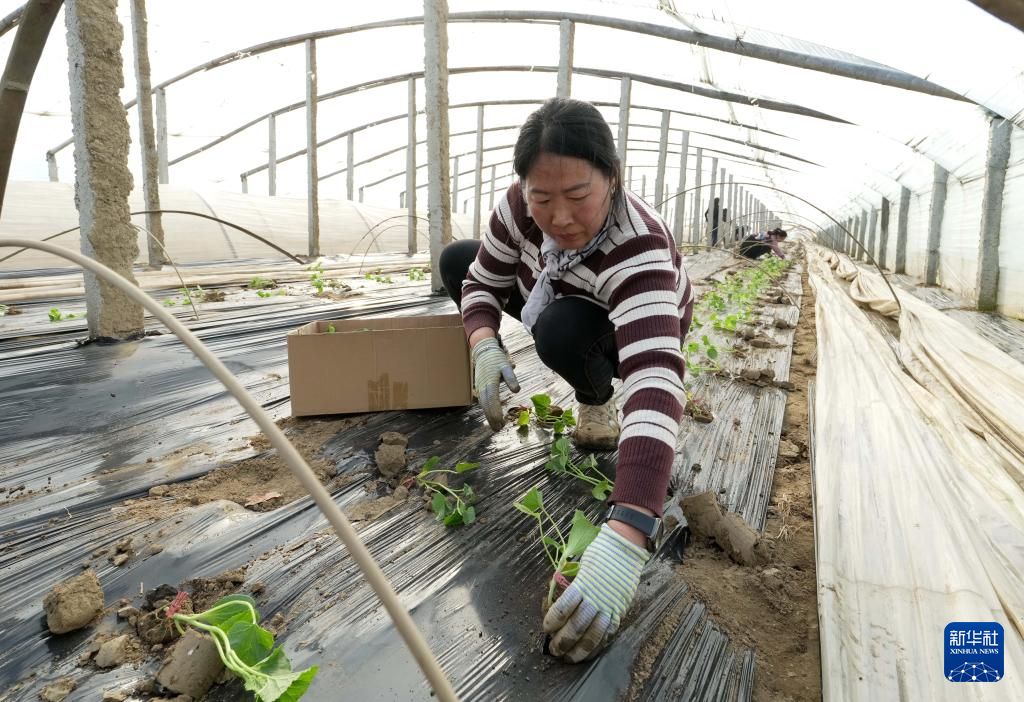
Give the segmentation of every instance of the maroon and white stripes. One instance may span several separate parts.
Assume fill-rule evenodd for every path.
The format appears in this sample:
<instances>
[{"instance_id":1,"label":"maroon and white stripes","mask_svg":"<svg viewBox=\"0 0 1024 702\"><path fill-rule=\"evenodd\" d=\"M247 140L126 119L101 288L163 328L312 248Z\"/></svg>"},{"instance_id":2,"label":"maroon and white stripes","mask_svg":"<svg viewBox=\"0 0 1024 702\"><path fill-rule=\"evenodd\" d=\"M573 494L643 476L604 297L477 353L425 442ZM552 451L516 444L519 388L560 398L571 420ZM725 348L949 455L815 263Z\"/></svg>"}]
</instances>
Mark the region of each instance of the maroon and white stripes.
<instances>
[{"instance_id":1,"label":"maroon and white stripes","mask_svg":"<svg viewBox=\"0 0 1024 702\"><path fill-rule=\"evenodd\" d=\"M623 380L623 417L615 486L611 501L642 505L660 514L665 499L675 451L679 423L685 403L683 384L685 364L680 348L692 317L693 291L668 228L655 210L628 191L625 202L617 207L608 237L596 252L551 283L557 297L576 296L588 298L606 308L615 329L619 360L618 374ZM463 285L462 312L467 336L483 326L498 330L501 310L515 284L526 300L540 271L539 252L544 235L528 214L519 183L513 184L495 209L481 247Z\"/></svg>"}]
</instances>

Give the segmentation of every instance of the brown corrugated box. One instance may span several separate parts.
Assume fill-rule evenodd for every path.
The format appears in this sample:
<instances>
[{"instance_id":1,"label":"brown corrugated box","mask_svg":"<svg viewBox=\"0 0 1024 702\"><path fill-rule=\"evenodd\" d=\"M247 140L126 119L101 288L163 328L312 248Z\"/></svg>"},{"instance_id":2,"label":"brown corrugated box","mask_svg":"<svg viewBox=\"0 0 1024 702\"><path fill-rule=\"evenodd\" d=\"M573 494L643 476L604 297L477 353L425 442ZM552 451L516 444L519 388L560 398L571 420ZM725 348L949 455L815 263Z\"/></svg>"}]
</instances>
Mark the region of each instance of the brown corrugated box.
<instances>
[{"instance_id":1,"label":"brown corrugated box","mask_svg":"<svg viewBox=\"0 0 1024 702\"><path fill-rule=\"evenodd\" d=\"M296 416L405 409L465 406L472 402L468 347L460 314L447 314L413 317L365 318L313 321L289 333L287 341L292 414ZM335 332L327 331L333 325Z\"/></svg>"}]
</instances>

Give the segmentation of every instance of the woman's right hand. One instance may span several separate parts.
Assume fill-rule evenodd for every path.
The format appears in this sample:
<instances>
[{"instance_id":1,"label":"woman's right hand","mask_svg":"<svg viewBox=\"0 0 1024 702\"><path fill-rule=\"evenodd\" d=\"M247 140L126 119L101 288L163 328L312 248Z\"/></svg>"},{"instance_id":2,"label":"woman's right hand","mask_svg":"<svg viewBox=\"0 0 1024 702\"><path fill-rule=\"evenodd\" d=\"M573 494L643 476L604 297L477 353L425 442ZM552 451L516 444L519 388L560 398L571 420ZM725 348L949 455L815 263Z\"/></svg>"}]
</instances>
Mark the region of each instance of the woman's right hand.
<instances>
[{"instance_id":1,"label":"woman's right hand","mask_svg":"<svg viewBox=\"0 0 1024 702\"><path fill-rule=\"evenodd\" d=\"M496 338L488 337L477 341L473 346L471 352L474 365L474 389L492 430L499 431L505 424L499 391L500 382L502 378L512 392L518 392L520 388L509 357Z\"/></svg>"}]
</instances>

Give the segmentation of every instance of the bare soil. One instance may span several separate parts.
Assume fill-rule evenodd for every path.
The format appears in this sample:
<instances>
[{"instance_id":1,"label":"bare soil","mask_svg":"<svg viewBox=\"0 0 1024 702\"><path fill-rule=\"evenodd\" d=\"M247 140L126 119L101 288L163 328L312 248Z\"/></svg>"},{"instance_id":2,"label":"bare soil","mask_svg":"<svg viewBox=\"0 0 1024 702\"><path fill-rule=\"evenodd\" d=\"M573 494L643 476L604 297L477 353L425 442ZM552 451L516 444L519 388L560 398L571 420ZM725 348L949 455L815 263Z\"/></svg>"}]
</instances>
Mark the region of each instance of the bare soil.
<instances>
[{"instance_id":1,"label":"bare soil","mask_svg":"<svg viewBox=\"0 0 1024 702\"><path fill-rule=\"evenodd\" d=\"M124 502L132 518L166 517L169 507L167 498L173 498L181 508L219 500L231 501L253 511L269 511L305 495L305 491L276 451L270 451L270 441L262 434L248 438L251 447L262 453L214 470L195 480L171 485L161 485L151 489L149 497ZM324 444L340 432L366 419L360 416L337 419L309 419L288 417L277 422L322 483L331 483L334 479L334 464L319 453Z\"/></svg>"},{"instance_id":2,"label":"bare soil","mask_svg":"<svg viewBox=\"0 0 1024 702\"><path fill-rule=\"evenodd\" d=\"M769 560L756 568L737 565L720 549L709 544L695 544L687 551L685 563L677 569L696 597L705 602L714 621L729 634L735 644L755 648L758 657L754 699L761 702L819 701L821 692L810 466L807 452L808 440L807 383L814 378L816 365L816 339L813 295L805 279L799 324L796 331L790 379L794 387L788 394L780 449L762 547Z\"/></svg>"}]
</instances>

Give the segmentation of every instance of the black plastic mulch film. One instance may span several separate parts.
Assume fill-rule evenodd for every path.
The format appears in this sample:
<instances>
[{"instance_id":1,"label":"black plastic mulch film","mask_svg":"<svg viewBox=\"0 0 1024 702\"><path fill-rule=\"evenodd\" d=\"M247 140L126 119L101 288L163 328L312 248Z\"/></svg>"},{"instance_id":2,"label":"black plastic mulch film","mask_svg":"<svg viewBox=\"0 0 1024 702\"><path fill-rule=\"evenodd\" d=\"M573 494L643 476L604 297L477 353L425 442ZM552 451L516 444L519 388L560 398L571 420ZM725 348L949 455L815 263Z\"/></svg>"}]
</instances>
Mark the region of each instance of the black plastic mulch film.
<instances>
[{"instance_id":1,"label":"black plastic mulch film","mask_svg":"<svg viewBox=\"0 0 1024 702\"><path fill-rule=\"evenodd\" d=\"M70 674L78 681L73 699L98 699L104 690L153 676L158 661L106 671L75 666L95 627L56 637L47 632L40 602L52 585L80 572L89 554L131 535L163 531L164 551L115 567L103 559L94 561L108 604L163 583L175 584L247 564L246 581L266 584L258 600L263 618L280 612L290 621L281 636L295 667L321 666L305 699L430 699L430 690L373 593L308 498L269 512L251 512L233 503L214 502L175 512L155 522L129 520L118 505L127 498L144 496L154 485L186 481L255 452L236 450L257 432L253 423L175 336L165 334L118 346L76 345L82 330L51 326L31 335L5 336L0 323L0 487L21 490L0 496L0 633L0 699L36 699L43 685ZM408 435L411 467L436 454L446 463L469 459L483 464L467 478L478 494L477 513L487 520L459 529L444 529L413 500L357 528L433 648L461 698L469 700L622 700L630 688L635 658L659 626L677 621L638 693L643 700L749 700L756 670L753 652L731 644L676 573L677 562L665 552L646 568L632 611L608 650L594 661L571 667L544 654L539 609L550 567L532 536L534 522L511 507L532 486L539 486L553 514L567 516L577 507L596 519L602 508L576 481L545 474L551 434L533 429L524 437L511 428L492 435L477 406L450 410L375 413L329 440L322 451L342 473L357 477L333 494L343 508L369 498L362 486L374 476L373 454L382 431L395 430ZM711 490L759 530L765 522L785 401L782 391L702 375L694 391L709 399L718 420L705 426L684 418L673 476L673 488L684 493ZM454 312L449 300L426 296L422 287L396 287L338 302L231 306L191 324L198 334L276 418L289 416L285 333L313 319ZM572 407L571 389L541 365L522 326L507 317L502 329L521 381L520 403L539 391ZM717 254L688 259L691 278L700 279L731 263ZM781 343L778 380L787 378L793 331L773 330ZM214 687L207 700L248 699L239 683ZM796 300L800 293L799 274L793 272L785 285ZM602 471L614 473L615 454L600 455ZM776 312L795 322L796 308L778 305ZM186 459L169 460L168 453L189 446ZM111 629L117 624L111 614L98 627Z\"/></svg>"}]
</instances>

